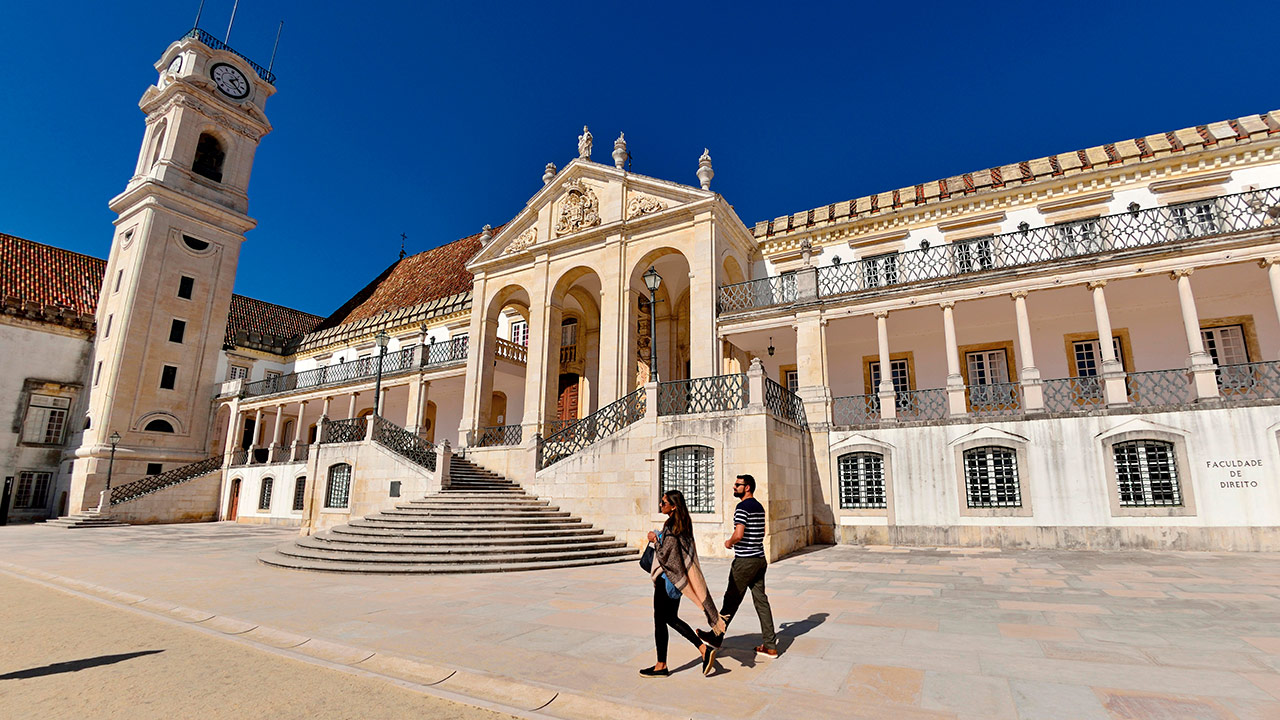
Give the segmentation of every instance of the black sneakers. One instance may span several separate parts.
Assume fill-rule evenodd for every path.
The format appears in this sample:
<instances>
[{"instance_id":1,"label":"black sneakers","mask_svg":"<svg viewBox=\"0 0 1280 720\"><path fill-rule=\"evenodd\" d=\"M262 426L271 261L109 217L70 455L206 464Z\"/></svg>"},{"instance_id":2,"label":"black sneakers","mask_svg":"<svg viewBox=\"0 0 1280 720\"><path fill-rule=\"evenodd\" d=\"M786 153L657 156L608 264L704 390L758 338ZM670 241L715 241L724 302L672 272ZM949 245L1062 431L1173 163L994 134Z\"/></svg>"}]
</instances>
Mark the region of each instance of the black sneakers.
<instances>
[{"instance_id":1,"label":"black sneakers","mask_svg":"<svg viewBox=\"0 0 1280 720\"><path fill-rule=\"evenodd\" d=\"M706 647L706 651L703 655L702 664L702 671L705 676L709 676L713 670L715 654L718 648L709 644Z\"/></svg>"},{"instance_id":2,"label":"black sneakers","mask_svg":"<svg viewBox=\"0 0 1280 720\"><path fill-rule=\"evenodd\" d=\"M644 677L666 677L670 674L668 669L666 668L659 670L654 667L649 667L640 670L639 674Z\"/></svg>"},{"instance_id":3,"label":"black sneakers","mask_svg":"<svg viewBox=\"0 0 1280 720\"><path fill-rule=\"evenodd\" d=\"M718 649L721 647L724 635L715 634L713 631L697 629L695 632L698 637L711 647Z\"/></svg>"}]
</instances>

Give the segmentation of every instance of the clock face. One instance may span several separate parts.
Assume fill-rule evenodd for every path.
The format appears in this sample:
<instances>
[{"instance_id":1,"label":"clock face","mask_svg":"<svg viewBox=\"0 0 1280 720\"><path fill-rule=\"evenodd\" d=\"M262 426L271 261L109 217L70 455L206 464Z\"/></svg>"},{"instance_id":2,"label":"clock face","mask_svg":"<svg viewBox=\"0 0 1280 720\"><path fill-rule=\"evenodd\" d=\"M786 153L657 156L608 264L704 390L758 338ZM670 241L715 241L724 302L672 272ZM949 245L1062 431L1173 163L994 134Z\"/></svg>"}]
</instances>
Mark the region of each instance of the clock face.
<instances>
[{"instance_id":1,"label":"clock face","mask_svg":"<svg viewBox=\"0 0 1280 720\"><path fill-rule=\"evenodd\" d=\"M243 74L233 66L222 63L213 65L210 73L218 88L231 99L243 99L249 94L249 83Z\"/></svg>"},{"instance_id":2,"label":"clock face","mask_svg":"<svg viewBox=\"0 0 1280 720\"><path fill-rule=\"evenodd\" d=\"M183 62L181 54L172 60L167 69L168 73L177 73L181 70Z\"/></svg>"}]
</instances>

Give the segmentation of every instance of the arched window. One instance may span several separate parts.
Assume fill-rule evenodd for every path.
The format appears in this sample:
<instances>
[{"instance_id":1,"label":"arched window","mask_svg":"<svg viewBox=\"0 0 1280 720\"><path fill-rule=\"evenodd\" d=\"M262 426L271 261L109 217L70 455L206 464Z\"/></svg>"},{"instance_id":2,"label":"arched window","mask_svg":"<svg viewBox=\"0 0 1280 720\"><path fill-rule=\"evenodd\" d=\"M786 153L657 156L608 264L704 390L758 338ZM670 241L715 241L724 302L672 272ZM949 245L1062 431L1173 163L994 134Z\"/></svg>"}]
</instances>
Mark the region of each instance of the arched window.
<instances>
[{"instance_id":1,"label":"arched window","mask_svg":"<svg viewBox=\"0 0 1280 720\"><path fill-rule=\"evenodd\" d=\"M963 457L966 496L969 508L1022 507L1015 449L1001 446L983 446L964 451Z\"/></svg>"},{"instance_id":2,"label":"arched window","mask_svg":"<svg viewBox=\"0 0 1280 720\"><path fill-rule=\"evenodd\" d=\"M704 446L690 445L674 447L661 452L660 459L660 493L678 489L684 496L690 513L714 513L714 449Z\"/></svg>"},{"instance_id":3,"label":"arched window","mask_svg":"<svg viewBox=\"0 0 1280 720\"><path fill-rule=\"evenodd\" d=\"M153 136L153 148L151 160L148 167L152 167L159 161L166 137L167 124L167 120L162 119L158 124Z\"/></svg>"},{"instance_id":4,"label":"arched window","mask_svg":"<svg viewBox=\"0 0 1280 720\"><path fill-rule=\"evenodd\" d=\"M266 511L270 509L273 484L273 478L267 477L262 479L258 508L260 511Z\"/></svg>"},{"instance_id":5,"label":"arched window","mask_svg":"<svg viewBox=\"0 0 1280 720\"><path fill-rule=\"evenodd\" d=\"M883 455L871 452L856 452L840 456L838 462L840 505L841 509L870 508L883 508L887 506L885 488Z\"/></svg>"},{"instance_id":6,"label":"arched window","mask_svg":"<svg viewBox=\"0 0 1280 720\"><path fill-rule=\"evenodd\" d=\"M301 476L295 479L295 488L292 507L293 511L302 511L304 507L306 480L306 476Z\"/></svg>"},{"instance_id":7,"label":"arched window","mask_svg":"<svg viewBox=\"0 0 1280 720\"><path fill-rule=\"evenodd\" d=\"M174 429L171 423L166 420L160 419L155 419L147 423L147 424L144 428L145 431L168 433L175 433Z\"/></svg>"},{"instance_id":8,"label":"arched window","mask_svg":"<svg viewBox=\"0 0 1280 720\"><path fill-rule=\"evenodd\" d=\"M1142 507L1179 506L1183 504L1177 473L1177 464L1174 444L1147 438L1125 442L1116 443L1113 448L1117 487L1121 505Z\"/></svg>"},{"instance_id":9,"label":"arched window","mask_svg":"<svg viewBox=\"0 0 1280 720\"><path fill-rule=\"evenodd\" d=\"M192 165L193 172L216 182L221 182L223 173L223 164L225 157L225 152L221 144L215 136L203 132L199 137Z\"/></svg>"},{"instance_id":10,"label":"arched window","mask_svg":"<svg viewBox=\"0 0 1280 720\"><path fill-rule=\"evenodd\" d=\"M328 476L328 480L325 504L325 508L347 508L349 503L351 476L352 469L350 464L341 463L330 466Z\"/></svg>"}]
</instances>

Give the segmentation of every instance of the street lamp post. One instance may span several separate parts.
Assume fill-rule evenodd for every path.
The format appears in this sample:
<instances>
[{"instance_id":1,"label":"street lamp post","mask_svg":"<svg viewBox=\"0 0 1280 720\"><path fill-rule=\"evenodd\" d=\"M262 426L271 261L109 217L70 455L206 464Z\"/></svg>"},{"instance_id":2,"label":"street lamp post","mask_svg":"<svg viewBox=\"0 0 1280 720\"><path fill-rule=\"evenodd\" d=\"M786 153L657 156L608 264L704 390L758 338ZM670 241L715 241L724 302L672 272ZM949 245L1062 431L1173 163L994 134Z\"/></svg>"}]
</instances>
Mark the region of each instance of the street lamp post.
<instances>
[{"instance_id":1,"label":"street lamp post","mask_svg":"<svg viewBox=\"0 0 1280 720\"><path fill-rule=\"evenodd\" d=\"M381 394L380 391L383 363L384 358L389 339L385 331L381 331L374 337L379 348L373 414L376 418L379 415Z\"/></svg>"},{"instance_id":2,"label":"street lamp post","mask_svg":"<svg viewBox=\"0 0 1280 720\"><path fill-rule=\"evenodd\" d=\"M650 292L650 378L650 382L658 382L659 380L656 362L656 293L663 280L652 265L642 276L645 284Z\"/></svg>"},{"instance_id":3,"label":"street lamp post","mask_svg":"<svg viewBox=\"0 0 1280 720\"><path fill-rule=\"evenodd\" d=\"M100 502L99 511L100 513L108 510L110 505L111 487L111 483L113 471L114 457L119 441L120 443L121 437L118 432L114 431L108 438L111 447L109 459L108 471L106 481L106 489Z\"/></svg>"}]
</instances>

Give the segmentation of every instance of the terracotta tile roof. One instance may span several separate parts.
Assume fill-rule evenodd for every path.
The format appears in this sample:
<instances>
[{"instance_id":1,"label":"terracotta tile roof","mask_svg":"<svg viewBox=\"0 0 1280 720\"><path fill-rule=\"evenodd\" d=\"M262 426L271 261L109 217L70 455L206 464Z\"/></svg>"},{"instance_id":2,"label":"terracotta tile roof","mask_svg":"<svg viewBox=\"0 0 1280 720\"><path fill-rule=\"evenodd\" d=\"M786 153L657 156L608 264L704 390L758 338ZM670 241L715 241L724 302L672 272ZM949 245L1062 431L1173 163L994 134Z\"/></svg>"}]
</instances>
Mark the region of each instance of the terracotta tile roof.
<instances>
[{"instance_id":1,"label":"terracotta tile roof","mask_svg":"<svg viewBox=\"0 0 1280 720\"><path fill-rule=\"evenodd\" d=\"M323 321L322 317L279 305L239 295L232 295L224 344L237 346L246 338L277 338L283 340L302 336L316 328Z\"/></svg>"},{"instance_id":2,"label":"terracotta tile roof","mask_svg":"<svg viewBox=\"0 0 1280 720\"><path fill-rule=\"evenodd\" d=\"M7 305L27 305L62 309L78 316L92 316L96 309L106 265L105 260L0 233L0 299Z\"/></svg>"}]
</instances>

